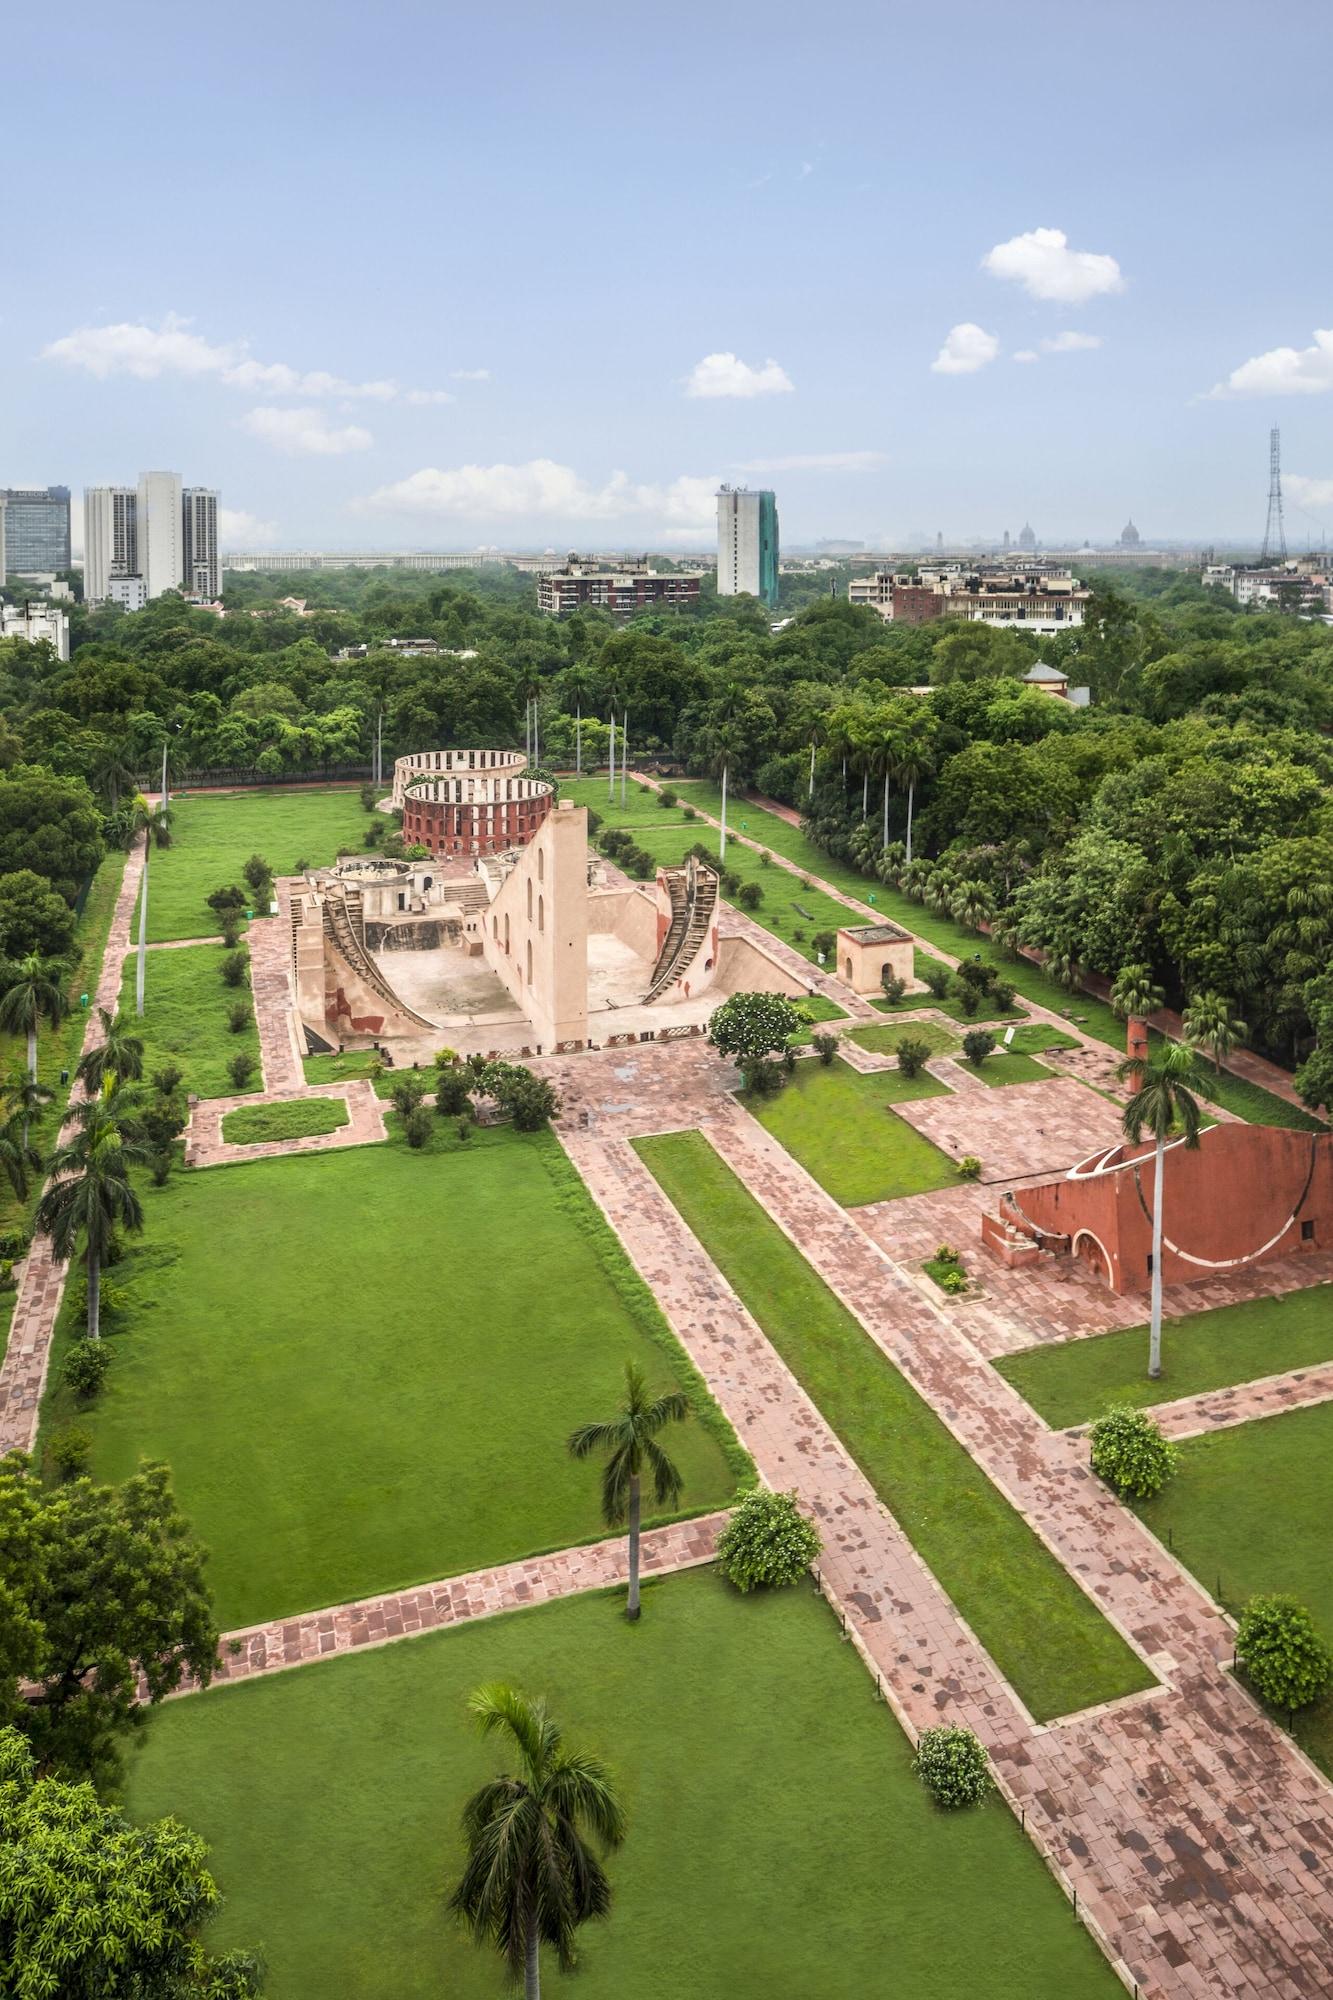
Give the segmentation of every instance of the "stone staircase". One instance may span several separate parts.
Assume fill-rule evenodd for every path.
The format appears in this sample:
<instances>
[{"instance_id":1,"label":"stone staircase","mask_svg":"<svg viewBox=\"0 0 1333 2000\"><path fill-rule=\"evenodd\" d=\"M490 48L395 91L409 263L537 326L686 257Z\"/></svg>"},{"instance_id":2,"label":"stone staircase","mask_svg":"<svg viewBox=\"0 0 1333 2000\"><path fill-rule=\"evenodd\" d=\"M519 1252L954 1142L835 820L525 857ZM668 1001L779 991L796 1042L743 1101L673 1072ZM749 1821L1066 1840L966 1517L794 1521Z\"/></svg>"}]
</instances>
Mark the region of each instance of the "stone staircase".
<instances>
[{"instance_id":1,"label":"stone staircase","mask_svg":"<svg viewBox=\"0 0 1333 2000\"><path fill-rule=\"evenodd\" d=\"M687 971L705 940L717 905L718 877L710 870L691 863L690 868L664 871L666 885L672 906L671 920L644 1003L651 1003Z\"/></svg>"},{"instance_id":2,"label":"stone staircase","mask_svg":"<svg viewBox=\"0 0 1333 2000\"><path fill-rule=\"evenodd\" d=\"M341 894L331 887L322 901L323 925L327 938L372 992L396 1013L427 1030L433 1030L435 1025L406 1005L382 973L364 944L364 925L361 891L353 885L341 885Z\"/></svg>"}]
</instances>

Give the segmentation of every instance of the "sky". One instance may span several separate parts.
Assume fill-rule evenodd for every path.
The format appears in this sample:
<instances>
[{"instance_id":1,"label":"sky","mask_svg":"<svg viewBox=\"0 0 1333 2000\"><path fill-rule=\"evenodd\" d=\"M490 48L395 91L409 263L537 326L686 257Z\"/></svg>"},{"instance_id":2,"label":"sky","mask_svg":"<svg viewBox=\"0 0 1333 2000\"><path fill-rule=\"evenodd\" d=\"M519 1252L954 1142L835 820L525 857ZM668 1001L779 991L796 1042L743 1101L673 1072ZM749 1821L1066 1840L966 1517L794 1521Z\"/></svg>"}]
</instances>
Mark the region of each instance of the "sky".
<instances>
[{"instance_id":1,"label":"sky","mask_svg":"<svg viewBox=\"0 0 1333 2000\"><path fill-rule=\"evenodd\" d=\"M1333 531L1333 294L1321 239L1328 138L1324 9L1295 0L1271 27L1237 4L954 6L754 4L456 6L451 0L240 0L202 15L158 0L68 1L56 48L47 16L15 8L5 35L9 245L0 292L0 484L128 482L159 465L222 491L224 546L291 548L707 548L719 481L774 487L786 546L842 535L882 547L1016 534L1027 520L1047 543L1113 540L1131 515L1145 538L1259 538L1265 516L1269 426L1281 424L1289 540Z\"/></svg>"}]
</instances>

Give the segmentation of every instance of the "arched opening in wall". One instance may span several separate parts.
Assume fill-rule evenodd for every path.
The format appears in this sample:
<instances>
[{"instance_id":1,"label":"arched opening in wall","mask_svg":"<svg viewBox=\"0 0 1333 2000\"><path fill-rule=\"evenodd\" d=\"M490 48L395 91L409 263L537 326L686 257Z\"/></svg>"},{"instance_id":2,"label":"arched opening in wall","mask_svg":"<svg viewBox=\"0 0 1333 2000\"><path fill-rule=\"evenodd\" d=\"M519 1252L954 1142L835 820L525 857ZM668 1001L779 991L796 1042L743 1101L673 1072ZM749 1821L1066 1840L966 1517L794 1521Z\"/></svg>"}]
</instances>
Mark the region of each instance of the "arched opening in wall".
<instances>
[{"instance_id":1,"label":"arched opening in wall","mask_svg":"<svg viewBox=\"0 0 1333 2000\"><path fill-rule=\"evenodd\" d=\"M1104 1248L1099 1241L1091 1232L1084 1230L1077 1233L1072 1246L1074 1255L1087 1267L1091 1275L1104 1284L1111 1284L1110 1260Z\"/></svg>"},{"instance_id":2,"label":"arched opening in wall","mask_svg":"<svg viewBox=\"0 0 1333 2000\"><path fill-rule=\"evenodd\" d=\"M507 955L510 951L510 921L508 912L505 913L504 934L504 949Z\"/></svg>"},{"instance_id":3,"label":"arched opening in wall","mask_svg":"<svg viewBox=\"0 0 1333 2000\"><path fill-rule=\"evenodd\" d=\"M531 985L533 978L533 961L532 940L528 939L526 949L526 975L527 983Z\"/></svg>"},{"instance_id":4,"label":"arched opening in wall","mask_svg":"<svg viewBox=\"0 0 1333 2000\"><path fill-rule=\"evenodd\" d=\"M544 896L539 895L537 905L537 926L539 934L544 932Z\"/></svg>"},{"instance_id":5,"label":"arched opening in wall","mask_svg":"<svg viewBox=\"0 0 1333 2000\"><path fill-rule=\"evenodd\" d=\"M539 850L537 857L537 874L539 882L544 882L544 851Z\"/></svg>"},{"instance_id":6,"label":"arched opening in wall","mask_svg":"<svg viewBox=\"0 0 1333 2000\"><path fill-rule=\"evenodd\" d=\"M852 961L849 956L845 961L845 977L848 983L852 981L853 970Z\"/></svg>"},{"instance_id":7,"label":"arched opening in wall","mask_svg":"<svg viewBox=\"0 0 1333 2000\"><path fill-rule=\"evenodd\" d=\"M493 939L498 941L499 933L499 922L498 917L493 917Z\"/></svg>"},{"instance_id":8,"label":"arched opening in wall","mask_svg":"<svg viewBox=\"0 0 1333 2000\"><path fill-rule=\"evenodd\" d=\"M527 893L527 918L530 923L533 917L533 886L531 878L529 878L526 885Z\"/></svg>"}]
</instances>

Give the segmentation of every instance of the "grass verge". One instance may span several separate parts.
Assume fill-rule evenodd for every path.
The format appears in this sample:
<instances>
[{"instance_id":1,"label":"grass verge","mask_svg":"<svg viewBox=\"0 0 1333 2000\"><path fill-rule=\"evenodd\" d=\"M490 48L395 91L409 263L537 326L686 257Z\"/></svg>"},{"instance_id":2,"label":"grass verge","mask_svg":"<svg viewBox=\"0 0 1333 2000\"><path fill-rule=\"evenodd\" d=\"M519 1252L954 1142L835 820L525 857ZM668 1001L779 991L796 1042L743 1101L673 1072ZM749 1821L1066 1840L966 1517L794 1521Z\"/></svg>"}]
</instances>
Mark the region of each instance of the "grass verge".
<instances>
[{"instance_id":1,"label":"grass verge","mask_svg":"<svg viewBox=\"0 0 1333 2000\"><path fill-rule=\"evenodd\" d=\"M635 1140L635 1147L666 1194L811 1397L977 1636L1039 1721L1154 1685L1149 1671L959 1443L698 1132Z\"/></svg>"},{"instance_id":2,"label":"grass verge","mask_svg":"<svg viewBox=\"0 0 1333 2000\"><path fill-rule=\"evenodd\" d=\"M227 1113L222 1121L221 1131L224 1142L239 1145L272 1142L328 1134L349 1124L349 1114L345 1101L331 1098L315 1098L245 1107Z\"/></svg>"},{"instance_id":3,"label":"grass verge","mask_svg":"<svg viewBox=\"0 0 1333 2000\"><path fill-rule=\"evenodd\" d=\"M953 1161L892 1110L893 1104L947 1094L946 1086L924 1072L911 1079L892 1069L862 1075L837 1059L829 1066L802 1060L777 1096L741 1095L745 1108L793 1155L834 1199L850 1207L952 1185L957 1177Z\"/></svg>"},{"instance_id":4,"label":"grass verge","mask_svg":"<svg viewBox=\"0 0 1333 2000\"><path fill-rule=\"evenodd\" d=\"M184 1072L184 1089L202 1097L225 1096L262 1089L260 1048L249 981L235 988L223 984L219 966L226 955L220 946L208 944L169 950L149 950L145 960L145 1013L134 1025L144 1042L145 1074L171 1061ZM133 954L126 962L120 1001L121 1012L133 1019L135 1004L135 960ZM238 1087L229 1074L230 1061L241 1052L250 1055L254 1066L248 1082ZM250 1008L249 1024L239 1032L231 1032L227 1014L238 1001Z\"/></svg>"},{"instance_id":5,"label":"grass verge","mask_svg":"<svg viewBox=\"0 0 1333 2000\"><path fill-rule=\"evenodd\" d=\"M172 799L172 845L153 852L150 865L149 938L153 942L215 935L218 928L216 915L207 905L208 894L227 884L245 887L242 869L253 853L261 854L276 874L291 873L299 859L318 866L332 862L340 845L361 851L369 816L360 807L357 787L342 790L265 790L216 794L189 794Z\"/></svg>"}]
</instances>

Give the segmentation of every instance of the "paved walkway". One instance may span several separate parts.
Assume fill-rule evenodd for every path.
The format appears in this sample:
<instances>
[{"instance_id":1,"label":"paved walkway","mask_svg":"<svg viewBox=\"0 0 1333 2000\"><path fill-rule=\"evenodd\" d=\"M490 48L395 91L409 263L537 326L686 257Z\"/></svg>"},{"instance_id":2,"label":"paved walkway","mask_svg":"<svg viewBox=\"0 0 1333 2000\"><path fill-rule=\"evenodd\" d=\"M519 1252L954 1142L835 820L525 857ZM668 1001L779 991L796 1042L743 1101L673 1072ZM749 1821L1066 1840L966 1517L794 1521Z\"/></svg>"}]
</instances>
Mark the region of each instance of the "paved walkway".
<instances>
[{"instance_id":1,"label":"paved walkway","mask_svg":"<svg viewBox=\"0 0 1333 2000\"><path fill-rule=\"evenodd\" d=\"M68 1267L54 1260L49 1237L37 1235L24 1261L3 1362L0 1368L0 1455L12 1450L30 1451L35 1441L51 1341L64 1290ZM131 950L131 924L144 864L143 842L137 840L127 857L96 990L85 1027L82 1051L86 1055L102 1041L99 1008L114 1013L118 1006L125 961Z\"/></svg>"},{"instance_id":2,"label":"paved walkway","mask_svg":"<svg viewBox=\"0 0 1333 2000\"><path fill-rule=\"evenodd\" d=\"M353 1079L342 1083L314 1086L305 1084L281 1090L198 1101L193 1109L185 1143L185 1164L189 1167L210 1167L381 1142L386 1138L386 1106L368 1079ZM272 1141L241 1144L227 1142L222 1135L223 1120L233 1111L315 1099L326 1099L346 1103L349 1122L330 1132Z\"/></svg>"},{"instance_id":3,"label":"paved walkway","mask_svg":"<svg viewBox=\"0 0 1333 2000\"><path fill-rule=\"evenodd\" d=\"M1293 2000L1328 1991L1333 1954L1333 1792L1224 1670L1233 1649L1231 1624L1159 1543L1089 1475L1083 1441L1050 1431L981 1358L946 1312L933 1309L859 1227L727 1095L717 1058L708 1077L692 1051L644 1049L622 1064L586 1057L561 1134L572 1157L770 1484L795 1489L825 1533L824 1584L911 1730L947 1716L968 1722L987 1741L1002 1785L1033 1836L1144 1995ZM1162 1688L1047 1727L1038 1727L918 1559L850 1459L626 1143L631 1132L700 1126L772 1217L1160 1677Z\"/></svg>"},{"instance_id":4,"label":"paved walkway","mask_svg":"<svg viewBox=\"0 0 1333 2000\"><path fill-rule=\"evenodd\" d=\"M321 1659L356 1652L402 1638L627 1582L628 1545L623 1536L294 1617L224 1634L214 1684L253 1679ZM641 1541L641 1572L646 1579L710 1562L727 1513L720 1512L645 1532ZM196 1691L192 1683L180 1690L181 1695Z\"/></svg>"}]
</instances>

